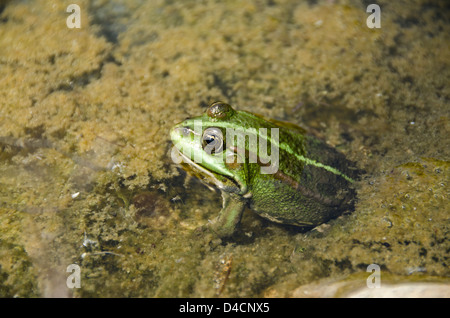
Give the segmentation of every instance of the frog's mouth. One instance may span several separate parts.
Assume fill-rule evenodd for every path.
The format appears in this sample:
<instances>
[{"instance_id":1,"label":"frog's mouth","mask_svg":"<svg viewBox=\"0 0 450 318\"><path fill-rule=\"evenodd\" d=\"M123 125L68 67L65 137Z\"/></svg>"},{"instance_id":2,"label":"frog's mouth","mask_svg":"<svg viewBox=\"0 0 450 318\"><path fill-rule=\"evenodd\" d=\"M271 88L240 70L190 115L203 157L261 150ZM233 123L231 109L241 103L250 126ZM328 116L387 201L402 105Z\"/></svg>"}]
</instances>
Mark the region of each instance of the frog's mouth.
<instances>
[{"instance_id":1,"label":"frog's mouth","mask_svg":"<svg viewBox=\"0 0 450 318\"><path fill-rule=\"evenodd\" d=\"M178 154L182 160L181 164L185 170L201 180L204 183L208 186L213 185L217 187L217 188L226 192L230 192L239 193L241 190L239 185L235 181L231 179L226 176L208 170L192 160L177 149L176 149Z\"/></svg>"}]
</instances>

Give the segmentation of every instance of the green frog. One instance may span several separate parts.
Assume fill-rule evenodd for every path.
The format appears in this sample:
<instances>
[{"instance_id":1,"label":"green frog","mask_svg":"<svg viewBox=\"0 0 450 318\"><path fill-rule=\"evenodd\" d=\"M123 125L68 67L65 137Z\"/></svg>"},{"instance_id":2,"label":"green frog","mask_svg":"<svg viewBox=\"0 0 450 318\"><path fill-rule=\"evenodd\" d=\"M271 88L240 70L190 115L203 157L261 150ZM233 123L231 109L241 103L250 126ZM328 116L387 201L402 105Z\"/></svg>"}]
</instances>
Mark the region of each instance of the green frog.
<instances>
[{"instance_id":1,"label":"green frog","mask_svg":"<svg viewBox=\"0 0 450 318\"><path fill-rule=\"evenodd\" d=\"M340 215L354 206L355 194L352 184L358 173L353 163L346 159L344 155L325 143L294 124L268 119L249 112L236 110L224 102L216 102L211 104L202 116L187 119L173 127L171 131L171 139L175 146L172 158L180 158L179 163L206 183L217 187L221 192L223 200L223 207L217 218L209 227L221 238L230 238L238 227L246 205L261 216L274 222L304 227L314 227Z\"/></svg>"}]
</instances>

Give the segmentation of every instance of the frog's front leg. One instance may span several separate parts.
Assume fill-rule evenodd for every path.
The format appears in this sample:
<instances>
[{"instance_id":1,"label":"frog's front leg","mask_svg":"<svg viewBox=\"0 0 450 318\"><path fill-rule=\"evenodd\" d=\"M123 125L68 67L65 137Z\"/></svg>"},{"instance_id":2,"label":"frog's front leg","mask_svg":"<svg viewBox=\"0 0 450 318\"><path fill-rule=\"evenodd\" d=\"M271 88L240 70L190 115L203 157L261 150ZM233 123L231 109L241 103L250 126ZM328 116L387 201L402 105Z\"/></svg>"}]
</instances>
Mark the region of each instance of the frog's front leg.
<instances>
[{"instance_id":1,"label":"frog's front leg","mask_svg":"<svg viewBox=\"0 0 450 318\"><path fill-rule=\"evenodd\" d=\"M214 222L211 226L212 231L221 238L231 237L235 231L239 224L246 204L246 200L239 194L222 191L223 207L219 214L218 218Z\"/></svg>"}]
</instances>

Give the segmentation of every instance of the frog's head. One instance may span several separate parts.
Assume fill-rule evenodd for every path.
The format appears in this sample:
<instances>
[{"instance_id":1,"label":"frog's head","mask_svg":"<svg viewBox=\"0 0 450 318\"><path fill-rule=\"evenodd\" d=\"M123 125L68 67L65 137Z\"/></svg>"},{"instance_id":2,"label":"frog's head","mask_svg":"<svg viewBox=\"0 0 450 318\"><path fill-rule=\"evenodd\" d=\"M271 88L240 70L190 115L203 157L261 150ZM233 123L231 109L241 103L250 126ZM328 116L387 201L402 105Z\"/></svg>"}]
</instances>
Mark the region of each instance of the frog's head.
<instances>
[{"instance_id":1,"label":"frog's head","mask_svg":"<svg viewBox=\"0 0 450 318\"><path fill-rule=\"evenodd\" d=\"M222 102L214 102L209 107L203 116L188 119L174 126L171 131L171 138L183 164L201 176L203 180L214 184L220 189L227 192L235 192L243 195L247 193L247 187L245 175L245 160L236 160L238 155L232 145L226 145L226 128L235 128L236 124L236 120L239 115L230 105Z\"/></svg>"}]
</instances>

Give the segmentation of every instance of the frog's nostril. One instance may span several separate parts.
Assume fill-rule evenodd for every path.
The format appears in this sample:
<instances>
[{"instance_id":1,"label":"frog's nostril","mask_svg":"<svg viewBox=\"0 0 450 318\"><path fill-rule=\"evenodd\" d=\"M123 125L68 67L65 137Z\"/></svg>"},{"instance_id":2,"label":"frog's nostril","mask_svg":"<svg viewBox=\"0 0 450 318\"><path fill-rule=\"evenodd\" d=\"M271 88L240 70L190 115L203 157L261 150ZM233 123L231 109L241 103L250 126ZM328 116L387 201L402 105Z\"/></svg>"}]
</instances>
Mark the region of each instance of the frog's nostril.
<instances>
[{"instance_id":1,"label":"frog's nostril","mask_svg":"<svg viewBox=\"0 0 450 318\"><path fill-rule=\"evenodd\" d=\"M184 137L185 136L189 136L190 132L190 129L187 127L183 127L182 126L181 131Z\"/></svg>"},{"instance_id":2,"label":"frog's nostril","mask_svg":"<svg viewBox=\"0 0 450 318\"><path fill-rule=\"evenodd\" d=\"M181 136L179 135L186 137L190 135L191 131L192 130L188 127L184 127L180 126L178 127L174 127L171 131L171 135L176 136Z\"/></svg>"}]
</instances>

